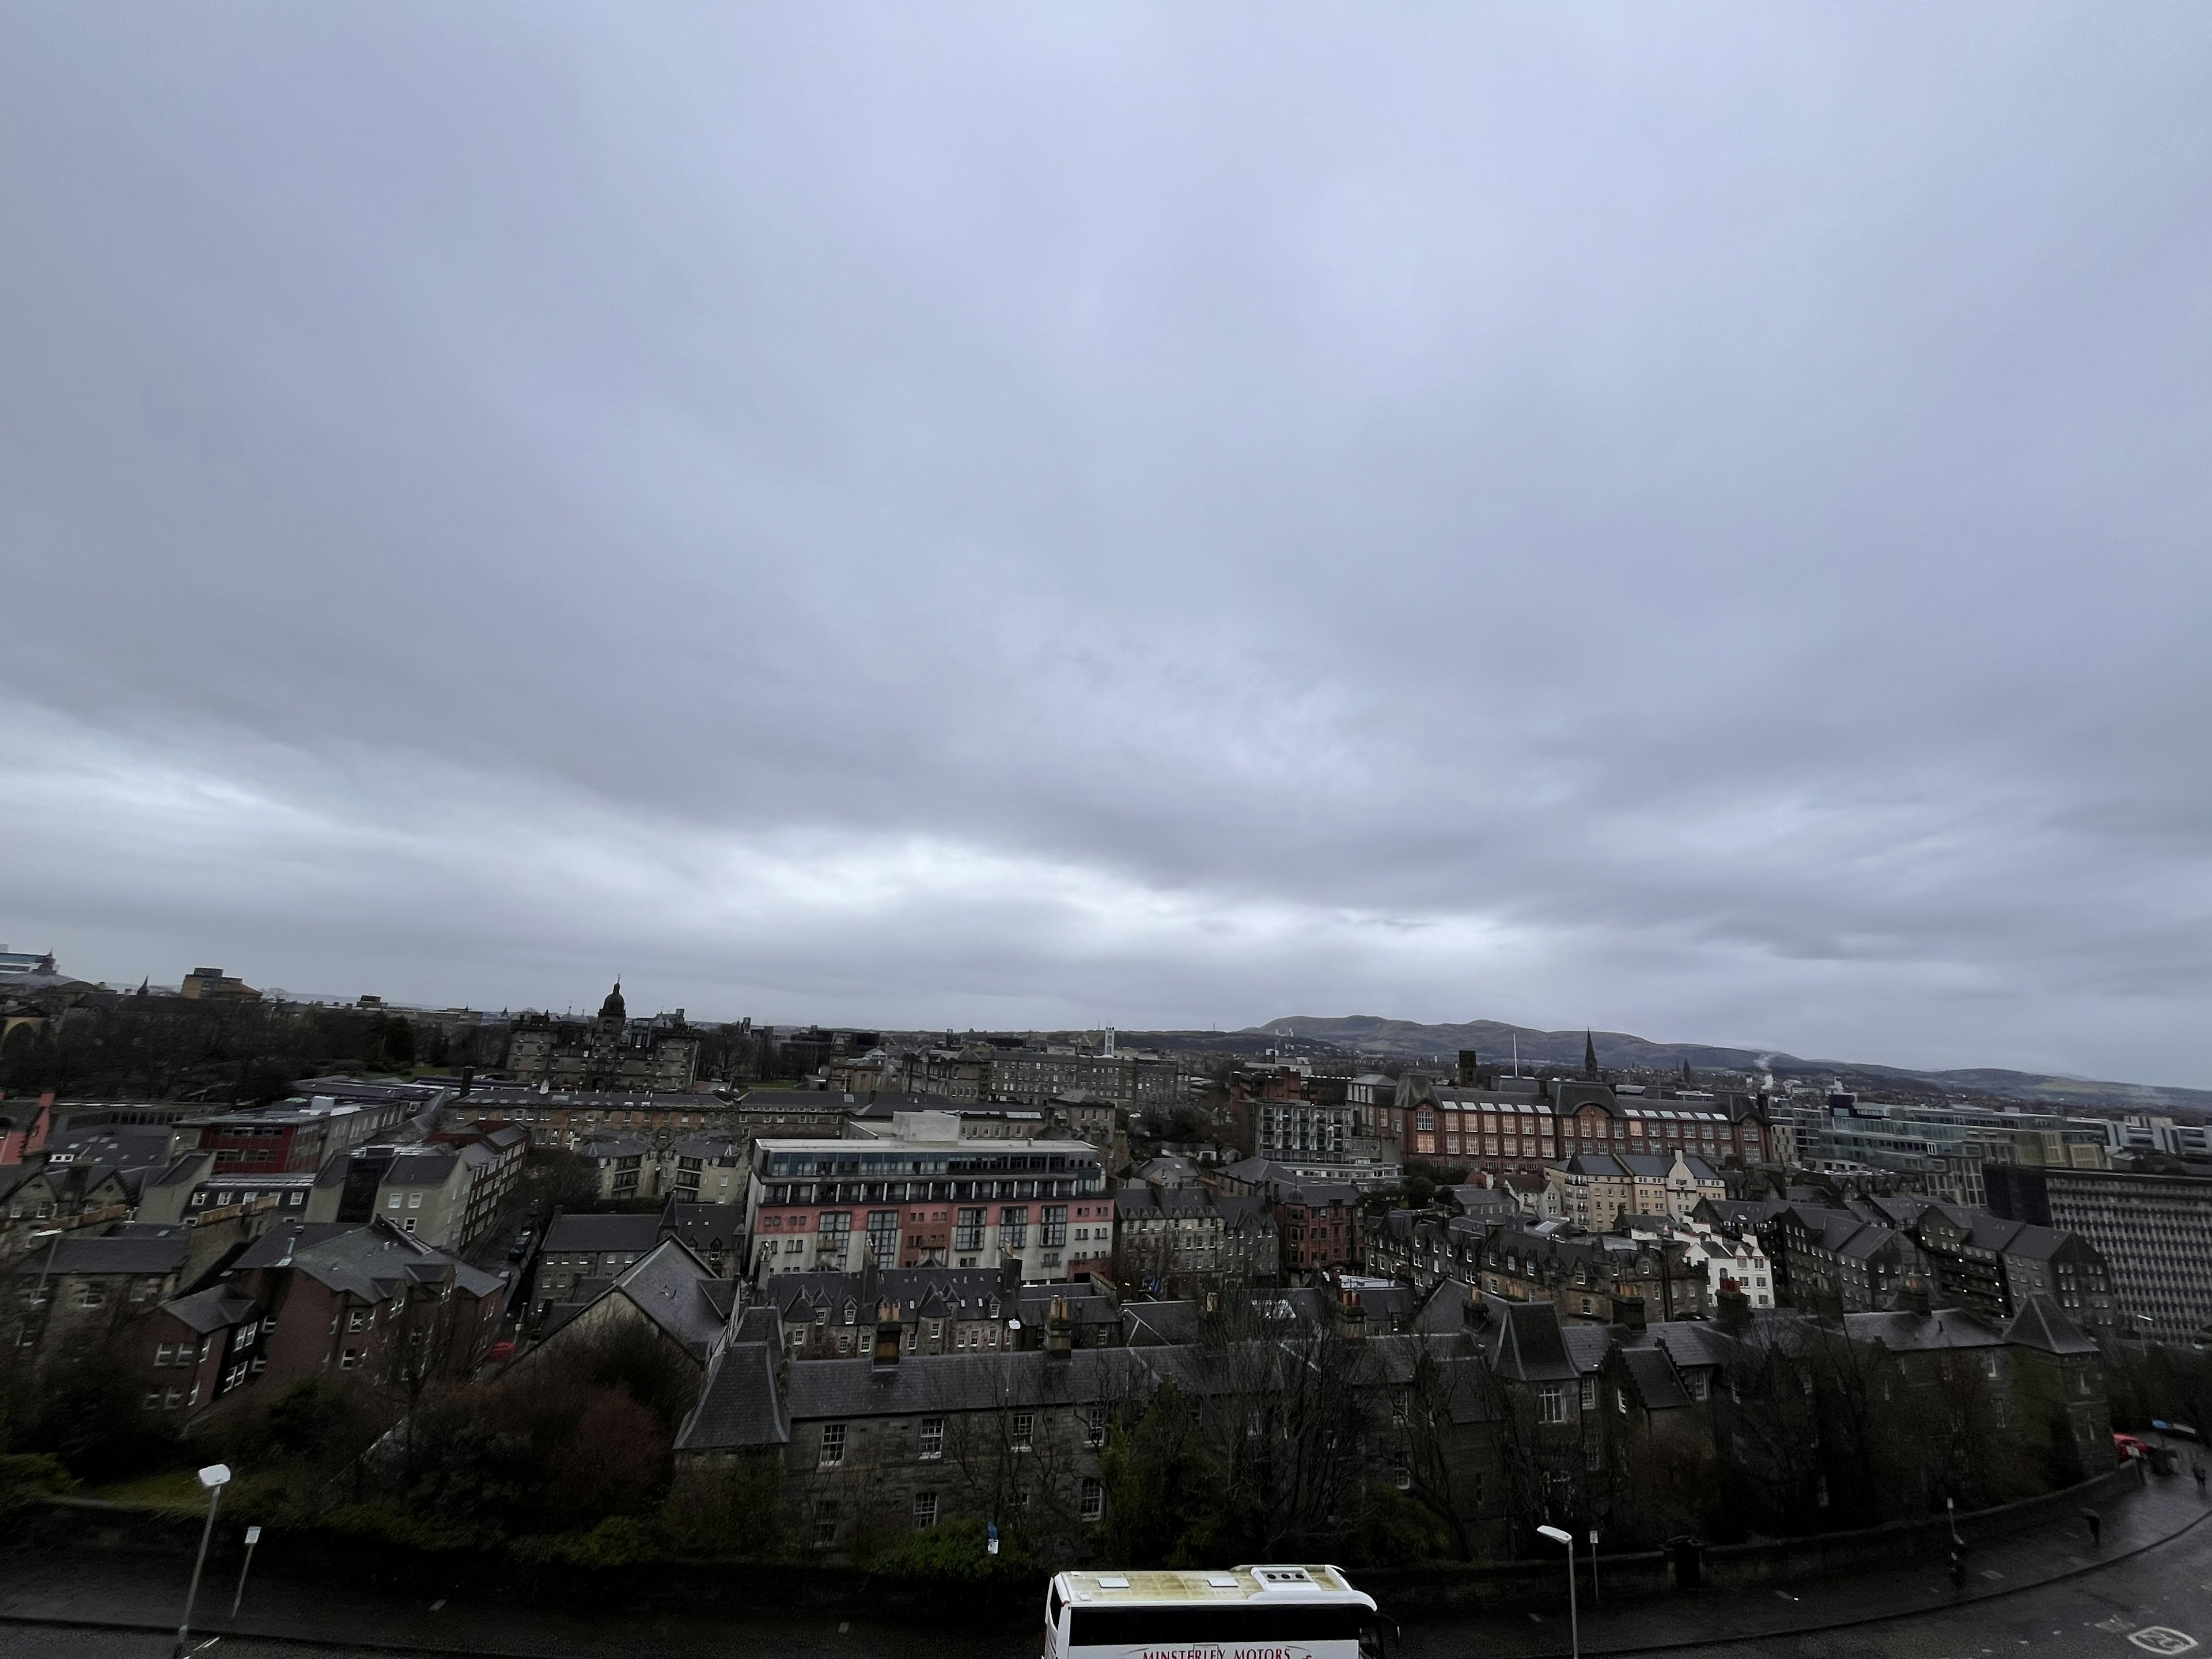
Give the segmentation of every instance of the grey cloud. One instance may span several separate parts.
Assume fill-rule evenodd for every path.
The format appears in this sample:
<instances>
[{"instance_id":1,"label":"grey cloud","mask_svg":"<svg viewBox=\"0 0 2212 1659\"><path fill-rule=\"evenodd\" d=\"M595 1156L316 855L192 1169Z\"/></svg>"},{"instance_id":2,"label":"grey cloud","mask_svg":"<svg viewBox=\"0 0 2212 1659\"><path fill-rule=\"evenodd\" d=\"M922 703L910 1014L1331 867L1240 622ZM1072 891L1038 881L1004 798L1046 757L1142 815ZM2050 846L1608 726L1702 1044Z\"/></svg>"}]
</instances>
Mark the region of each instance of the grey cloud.
<instances>
[{"instance_id":1,"label":"grey cloud","mask_svg":"<svg viewBox=\"0 0 2212 1659\"><path fill-rule=\"evenodd\" d=\"M1923 1063L2019 1063L2187 1084L2207 1074L2206 558L2212 123L2201 95L2212 23L2182 6L2110 14L2057 6L1994 15L1894 8L1041 13L374 9L18 12L0 27L0 532L13 627L0 775L69 832L38 837L0 933L53 936L75 967L119 977L212 955L291 986L500 1001L582 995L610 958L693 1011L872 1019L1244 1023L1297 1007L1571 1023Z\"/></svg>"}]
</instances>

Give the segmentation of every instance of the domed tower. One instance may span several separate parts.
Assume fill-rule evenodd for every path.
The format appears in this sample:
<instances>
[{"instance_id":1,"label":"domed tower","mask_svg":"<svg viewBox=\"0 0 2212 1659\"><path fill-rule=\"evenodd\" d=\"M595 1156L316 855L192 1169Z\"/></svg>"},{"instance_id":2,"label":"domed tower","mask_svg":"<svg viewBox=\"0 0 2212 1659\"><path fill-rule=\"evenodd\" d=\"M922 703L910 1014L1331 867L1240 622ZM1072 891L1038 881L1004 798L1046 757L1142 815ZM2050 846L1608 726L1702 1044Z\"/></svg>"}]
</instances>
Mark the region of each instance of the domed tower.
<instances>
[{"instance_id":1,"label":"domed tower","mask_svg":"<svg viewBox=\"0 0 2212 1659\"><path fill-rule=\"evenodd\" d=\"M599 1019L622 1022L626 1019L626 1006L623 996L620 981L618 977L599 1011Z\"/></svg>"}]
</instances>

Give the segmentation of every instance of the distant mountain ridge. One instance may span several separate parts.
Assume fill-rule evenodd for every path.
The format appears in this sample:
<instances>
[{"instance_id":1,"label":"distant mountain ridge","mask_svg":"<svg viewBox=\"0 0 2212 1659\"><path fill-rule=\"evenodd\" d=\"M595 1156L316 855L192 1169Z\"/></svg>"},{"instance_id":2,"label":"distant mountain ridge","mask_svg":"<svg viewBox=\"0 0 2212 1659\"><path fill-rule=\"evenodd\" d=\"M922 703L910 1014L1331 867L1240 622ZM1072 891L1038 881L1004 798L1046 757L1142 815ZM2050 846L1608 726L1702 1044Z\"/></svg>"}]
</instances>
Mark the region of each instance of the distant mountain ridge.
<instances>
[{"instance_id":1,"label":"distant mountain ridge","mask_svg":"<svg viewBox=\"0 0 2212 1659\"><path fill-rule=\"evenodd\" d=\"M1866 1062L1802 1058L1784 1053L1687 1042L1660 1042L1621 1031L1595 1030L1589 1034L1601 1066L1676 1070L1686 1058L1694 1070L1772 1071L1778 1077L1838 1076L1863 1085L1889 1079L1924 1091L1988 1095L2063 1106L2212 1115L2212 1091L2067 1078L1998 1068L1974 1068L1929 1072ZM1516 1048L1523 1065L1578 1066L1583 1059L1585 1035L1581 1030L1550 1031L1489 1020L1430 1024L1374 1016L1291 1016L1269 1021L1235 1035L1304 1038L1358 1053L1408 1060L1455 1054L1462 1048L1476 1049L1486 1065L1509 1062Z\"/></svg>"}]
</instances>

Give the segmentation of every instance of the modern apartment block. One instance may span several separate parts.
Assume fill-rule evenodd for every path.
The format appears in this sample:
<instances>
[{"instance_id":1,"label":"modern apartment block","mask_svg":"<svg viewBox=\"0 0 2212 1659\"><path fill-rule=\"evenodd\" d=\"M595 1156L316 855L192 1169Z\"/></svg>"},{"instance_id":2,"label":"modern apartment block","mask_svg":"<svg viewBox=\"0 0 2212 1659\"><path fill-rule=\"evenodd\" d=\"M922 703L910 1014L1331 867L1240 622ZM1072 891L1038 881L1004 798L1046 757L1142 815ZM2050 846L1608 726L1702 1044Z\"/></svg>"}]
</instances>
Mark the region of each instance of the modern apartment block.
<instances>
[{"instance_id":1,"label":"modern apartment block","mask_svg":"<svg viewBox=\"0 0 2212 1659\"><path fill-rule=\"evenodd\" d=\"M1996 1215L2081 1235L2100 1254L2109 1274L2120 1333L2188 1341L2212 1323L2212 1177L1990 1164L1983 1171L1990 1210Z\"/></svg>"}]
</instances>

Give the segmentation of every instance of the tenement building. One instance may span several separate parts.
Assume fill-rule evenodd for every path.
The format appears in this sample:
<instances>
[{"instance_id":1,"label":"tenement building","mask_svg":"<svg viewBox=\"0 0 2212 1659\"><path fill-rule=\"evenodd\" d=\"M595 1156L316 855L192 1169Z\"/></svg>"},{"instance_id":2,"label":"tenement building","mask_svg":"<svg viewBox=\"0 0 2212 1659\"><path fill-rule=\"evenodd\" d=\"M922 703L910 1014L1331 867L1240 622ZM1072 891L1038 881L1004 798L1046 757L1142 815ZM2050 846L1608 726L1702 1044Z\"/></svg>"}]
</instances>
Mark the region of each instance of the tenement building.
<instances>
[{"instance_id":1,"label":"tenement building","mask_svg":"<svg viewBox=\"0 0 2212 1659\"><path fill-rule=\"evenodd\" d=\"M1073 1141L995 1142L951 1139L764 1139L755 1142L745 1229L753 1243L753 1278L764 1286L774 1275L804 1270L855 1270L870 1257L881 1267L997 1267L1004 1256L1018 1258L1024 1280L1063 1279L1112 1271L1114 1205L1097 1150Z\"/></svg>"},{"instance_id":2,"label":"tenement building","mask_svg":"<svg viewBox=\"0 0 2212 1659\"><path fill-rule=\"evenodd\" d=\"M2103 1259L2119 1325L2171 1340L2193 1340L2212 1321L2212 1177L1989 1164L1982 1170L1990 1212L2001 1217L2081 1235ZM2062 1259L2051 1264L2054 1278L2070 1265Z\"/></svg>"}]
</instances>

